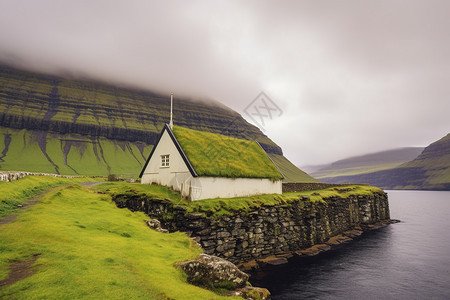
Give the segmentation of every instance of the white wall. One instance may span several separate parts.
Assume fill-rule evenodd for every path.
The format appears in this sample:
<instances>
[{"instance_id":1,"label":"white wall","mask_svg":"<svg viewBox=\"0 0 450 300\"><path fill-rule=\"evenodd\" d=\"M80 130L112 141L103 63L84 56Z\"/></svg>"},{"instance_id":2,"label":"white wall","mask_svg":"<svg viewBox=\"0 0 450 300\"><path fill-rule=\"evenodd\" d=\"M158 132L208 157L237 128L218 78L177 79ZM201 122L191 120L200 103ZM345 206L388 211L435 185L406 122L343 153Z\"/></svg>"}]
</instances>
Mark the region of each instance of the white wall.
<instances>
[{"instance_id":1,"label":"white wall","mask_svg":"<svg viewBox=\"0 0 450 300\"><path fill-rule=\"evenodd\" d=\"M175 190L180 191L184 197L187 197L189 192L189 181L192 177L183 159L172 140L167 131L164 132L159 142L156 147L151 159L148 164L141 178L141 183L148 184L156 183L157 184L171 187ZM169 167L161 167L161 155L166 155L169 154Z\"/></svg>"},{"instance_id":2,"label":"white wall","mask_svg":"<svg viewBox=\"0 0 450 300\"><path fill-rule=\"evenodd\" d=\"M280 194L282 193L282 182L279 180L274 182L270 179L248 178L236 178L214 177L197 177L191 179L191 200L197 200L220 197L221 198L228 198L242 196L246 196L262 194L271 194L275 193Z\"/></svg>"}]
</instances>

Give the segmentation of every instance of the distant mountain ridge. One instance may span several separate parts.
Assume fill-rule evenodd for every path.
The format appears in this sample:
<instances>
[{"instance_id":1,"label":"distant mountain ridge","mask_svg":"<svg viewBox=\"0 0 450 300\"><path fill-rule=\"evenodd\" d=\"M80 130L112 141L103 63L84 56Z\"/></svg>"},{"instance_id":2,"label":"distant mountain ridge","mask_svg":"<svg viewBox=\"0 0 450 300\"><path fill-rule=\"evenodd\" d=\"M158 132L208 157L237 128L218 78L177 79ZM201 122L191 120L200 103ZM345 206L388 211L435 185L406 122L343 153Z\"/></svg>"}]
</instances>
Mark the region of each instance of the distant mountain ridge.
<instances>
[{"instance_id":1,"label":"distant mountain ridge","mask_svg":"<svg viewBox=\"0 0 450 300\"><path fill-rule=\"evenodd\" d=\"M404 163L414 159L424 150L424 147L405 147L396 149L382 151L348 158L336 161L328 165L323 165L318 167L310 173L312 177L320 178L355 175L393 168L399 166Z\"/></svg>"},{"instance_id":2,"label":"distant mountain ridge","mask_svg":"<svg viewBox=\"0 0 450 300\"><path fill-rule=\"evenodd\" d=\"M397 167L392 168L380 171L372 172L361 174L345 176L323 177L321 181L332 183L344 183L351 182L366 183L387 189L417 189L440 190L450 190L450 133L444 137L426 147L416 158Z\"/></svg>"},{"instance_id":3,"label":"distant mountain ridge","mask_svg":"<svg viewBox=\"0 0 450 300\"><path fill-rule=\"evenodd\" d=\"M30 171L67 174L106 175L113 173L120 174L138 174L164 125L169 120L170 100L168 96L140 90L127 89L96 82L78 81L24 71L0 65L0 170ZM290 163L283 155L282 149L261 132L257 127L250 124L238 113L217 102L199 102L175 97L174 114L174 122L180 126L258 141L270 156L279 163L279 167L286 170L290 181L314 181L314 179Z\"/></svg>"}]
</instances>

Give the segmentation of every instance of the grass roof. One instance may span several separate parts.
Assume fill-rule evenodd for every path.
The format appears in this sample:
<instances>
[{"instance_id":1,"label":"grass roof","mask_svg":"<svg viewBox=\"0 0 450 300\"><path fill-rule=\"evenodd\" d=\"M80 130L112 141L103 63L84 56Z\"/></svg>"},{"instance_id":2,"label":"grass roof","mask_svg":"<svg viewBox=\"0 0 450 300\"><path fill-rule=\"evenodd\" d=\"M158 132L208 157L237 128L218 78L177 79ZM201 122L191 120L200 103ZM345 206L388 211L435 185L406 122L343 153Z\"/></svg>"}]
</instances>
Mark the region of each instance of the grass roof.
<instances>
[{"instance_id":1,"label":"grass roof","mask_svg":"<svg viewBox=\"0 0 450 300\"><path fill-rule=\"evenodd\" d=\"M239 139L223 135L189 129L184 127L174 126L173 132L195 170L199 176L225 177L236 178L269 178L275 180L282 179L282 176L265 152L256 142Z\"/></svg>"}]
</instances>

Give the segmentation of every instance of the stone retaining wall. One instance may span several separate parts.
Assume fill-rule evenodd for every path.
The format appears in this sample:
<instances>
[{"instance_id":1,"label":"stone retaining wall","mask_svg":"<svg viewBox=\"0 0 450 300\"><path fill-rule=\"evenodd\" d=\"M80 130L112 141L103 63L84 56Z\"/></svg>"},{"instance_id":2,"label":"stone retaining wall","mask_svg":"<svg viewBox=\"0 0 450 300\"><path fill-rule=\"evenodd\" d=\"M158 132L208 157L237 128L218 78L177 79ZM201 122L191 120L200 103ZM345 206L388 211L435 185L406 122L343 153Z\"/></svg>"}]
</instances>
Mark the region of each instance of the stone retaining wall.
<instances>
[{"instance_id":1,"label":"stone retaining wall","mask_svg":"<svg viewBox=\"0 0 450 300\"><path fill-rule=\"evenodd\" d=\"M62 175L56 174L44 173L24 172L16 172L4 171L0 171L0 181L5 181L9 182L15 180L17 180L29 175L45 176L60 177L67 178L80 177L78 176Z\"/></svg>"},{"instance_id":2,"label":"stone retaining wall","mask_svg":"<svg viewBox=\"0 0 450 300\"><path fill-rule=\"evenodd\" d=\"M288 192L312 191L315 190L325 189L333 187L345 186L356 185L354 184L340 184L324 183L320 182L316 183L291 183L287 182L282 184L282 189L283 193ZM360 185L366 185L364 184L357 184Z\"/></svg>"},{"instance_id":3,"label":"stone retaining wall","mask_svg":"<svg viewBox=\"0 0 450 300\"><path fill-rule=\"evenodd\" d=\"M181 231L186 232L198 241L206 253L224 258L234 263L239 263L273 255L286 254L318 244L323 243L331 237L362 225L374 224L390 218L387 196L384 192L378 192L371 195L354 195L347 198L333 197L327 198L321 203L311 203L306 197L299 199L288 205L268 206L263 206L247 212L242 211L219 217L208 217L201 213L187 213L184 207L176 206L166 200L149 199L141 195L116 195L114 199L119 207L126 207L134 211L143 211L151 217L160 220L162 227L172 231Z\"/></svg>"}]
</instances>

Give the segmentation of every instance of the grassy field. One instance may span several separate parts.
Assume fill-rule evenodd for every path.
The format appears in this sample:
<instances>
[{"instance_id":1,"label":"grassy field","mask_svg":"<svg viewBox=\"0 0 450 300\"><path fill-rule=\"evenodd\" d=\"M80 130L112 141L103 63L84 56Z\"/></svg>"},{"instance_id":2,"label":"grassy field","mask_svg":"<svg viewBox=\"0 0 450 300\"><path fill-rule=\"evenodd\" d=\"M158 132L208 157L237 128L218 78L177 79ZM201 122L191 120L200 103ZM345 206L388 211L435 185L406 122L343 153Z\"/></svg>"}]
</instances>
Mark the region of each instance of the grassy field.
<instances>
[{"instance_id":1,"label":"grassy field","mask_svg":"<svg viewBox=\"0 0 450 300\"><path fill-rule=\"evenodd\" d=\"M64 178L45 176L26 176L25 178L10 182L0 181L0 219L1 219L17 211L19 206L25 204L29 199L38 194L53 187L70 184L92 181L104 181L106 178L92 178L88 177Z\"/></svg>"},{"instance_id":2,"label":"grassy field","mask_svg":"<svg viewBox=\"0 0 450 300\"><path fill-rule=\"evenodd\" d=\"M95 193L75 183L74 185L49 192L36 204L20 212L16 221L0 226L0 281L8 277L10 265L20 262L32 261L29 271L31 275L10 285L0 287L0 299L7 299L230 299L216 295L210 291L186 283L186 276L178 269L174 267L175 262L193 258L201 252L184 233L163 234L150 230L144 223L145 215L118 208L111 202L109 196ZM9 189L8 184L0 186L1 195Z\"/></svg>"},{"instance_id":3,"label":"grassy field","mask_svg":"<svg viewBox=\"0 0 450 300\"><path fill-rule=\"evenodd\" d=\"M237 178L237 177L268 178L278 180L282 178L280 173L264 151L256 142L234 138L228 136L201 131L175 126L173 131L178 141L191 162L195 170L201 176L215 176Z\"/></svg>"}]
</instances>

